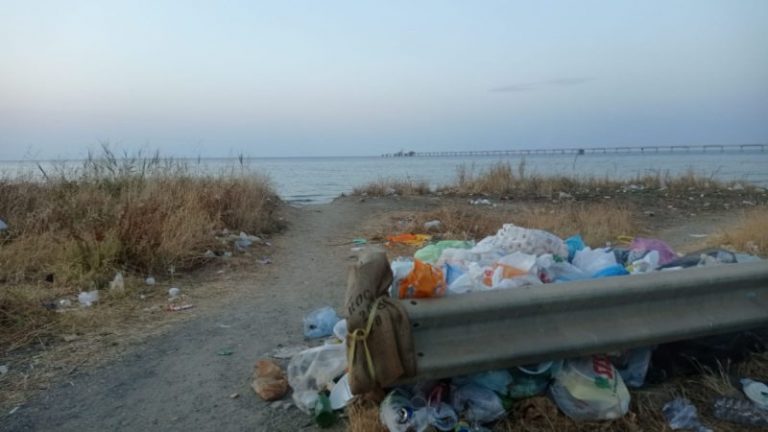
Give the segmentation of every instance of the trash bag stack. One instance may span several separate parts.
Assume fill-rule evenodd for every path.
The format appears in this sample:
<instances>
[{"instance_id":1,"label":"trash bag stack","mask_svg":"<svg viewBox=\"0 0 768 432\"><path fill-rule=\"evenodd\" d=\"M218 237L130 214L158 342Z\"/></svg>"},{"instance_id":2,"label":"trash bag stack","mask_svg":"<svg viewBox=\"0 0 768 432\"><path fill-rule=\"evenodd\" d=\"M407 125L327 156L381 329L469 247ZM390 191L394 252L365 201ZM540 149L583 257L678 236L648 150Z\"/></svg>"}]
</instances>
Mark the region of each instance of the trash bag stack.
<instances>
[{"instance_id":1,"label":"trash bag stack","mask_svg":"<svg viewBox=\"0 0 768 432\"><path fill-rule=\"evenodd\" d=\"M401 257L391 261L392 282L387 293L392 298L424 298L461 295L468 293L608 277L622 276L689 267L751 261L759 258L716 249L710 249L679 257L665 242L656 239L634 238L623 246L589 247L578 234L564 240L548 232L506 224L496 233L477 242L446 240L426 245L411 257ZM488 425L504 417L514 401L546 393L564 414L575 420L612 420L627 414L630 399L628 387L642 387L651 357L651 347L574 359L554 359L548 362L389 389L389 393L380 405L380 421L391 431L421 431L431 427L443 431L484 431ZM297 405L309 413L318 391L334 385L328 376L319 376L309 381L305 375L315 366L307 363L294 372L289 365L288 372ZM319 349L325 354L332 353L340 361L344 360L343 348L325 346ZM349 391L336 391L335 408L352 398ZM338 376L343 368L337 362L332 369ZM291 363L307 362L307 356L301 355ZM342 379L337 385L349 386Z\"/></svg>"}]
</instances>

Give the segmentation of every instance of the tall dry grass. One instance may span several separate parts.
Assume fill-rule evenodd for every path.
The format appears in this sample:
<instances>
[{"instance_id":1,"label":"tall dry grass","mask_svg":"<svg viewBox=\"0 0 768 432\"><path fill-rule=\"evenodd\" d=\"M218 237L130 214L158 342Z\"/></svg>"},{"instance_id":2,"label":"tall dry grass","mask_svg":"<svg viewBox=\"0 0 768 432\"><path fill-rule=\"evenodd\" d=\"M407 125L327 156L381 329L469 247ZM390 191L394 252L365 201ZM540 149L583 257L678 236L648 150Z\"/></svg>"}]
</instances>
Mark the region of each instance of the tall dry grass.
<instances>
[{"instance_id":1,"label":"tall dry grass","mask_svg":"<svg viewBox=\"0 0 768 432\"><path fill-rule=\"evenodd\" d=\"M728 248L756 255L764 256L768 256L768 207L762 206L745 211L742 215L738 217L736 223L723 229L721 233L715 236L710 243L713 246L724 246Z\"/></svg>"},{"instance_id":2,"label":"tall dry grass","mask_svg":"<svg viewBox=\"0 0 768 432\"><path fill-rule=\"evenodd\" d=\"M253 233L271 232L279 227L275 215L279 200L267 178L250 173L244 165L220 175L204 175L194 172L183 163L161 158L157 155L148 158L117 156L105 147L102 154L90 157L77 169L69 170L62 167L49 171L41 169L39 174L0 178L0 218L7 222L9 229L0 235L0 346L9 349L49 330L62 320L63 315L51 311L60 297L76 295L80 291L105 288L117 271L138 277L192 269L205 262L204 251L222 246L215 233L223 229ZM103 303L110 301L108 293Z\"/></svg>"},{"instance_id":3,"label":"tall dry grass","mask_svg":"<svg viewBox=\"0 0 768 432\"><path fill-rule=\"evenodd\" d=\"M561 192L571 194L592 194L604 191L614 191L629 188L640 190L662 190L674 193L692 191L703 192L722 191L735 187L750 191L755 187L734 182L722 182L710 177L701 176L691 169L680 175L660 171L650 174L628 179L614 179L606 177L580 176L546 176L531 174L526 171L526 163L523 158L515 168L510 162L500 162L483 171L477 172L473 169L464 165L458 167L454 183L439 188L443 192L460 195L483 194L505 196L534 197L550 197Z\"/></svg>"}]
</instances>

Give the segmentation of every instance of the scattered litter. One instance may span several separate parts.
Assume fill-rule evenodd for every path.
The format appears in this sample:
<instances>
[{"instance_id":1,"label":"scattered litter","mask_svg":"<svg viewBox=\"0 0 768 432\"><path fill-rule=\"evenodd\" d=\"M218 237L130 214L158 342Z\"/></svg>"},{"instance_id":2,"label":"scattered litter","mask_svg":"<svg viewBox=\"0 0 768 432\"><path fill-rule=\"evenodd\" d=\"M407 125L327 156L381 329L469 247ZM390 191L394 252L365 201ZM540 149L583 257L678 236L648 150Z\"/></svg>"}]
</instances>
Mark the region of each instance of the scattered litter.
<instances>
[{"instance_id":1,"label":"scattered litter","mask_svg":"<svg viewBox=\"0 0 768 432\"><path fill-rule=\"evenodd\" d=\"M696 238L705 238L709 236L709 234L689 234L689 237Z\"/></svg>"},{"instance_id":2,"label":"scattered litter","mask_svg":"<svg viewBox=\"0 0 768 432\"><path fill-rule=\"evenodd\" d=\"M257 263L264 265L272 264L272 260L269 258L266 257L260 260L256 260Z\"/></svg>"},{"instance_id":3,"label":"scattered litter","mask_svg":"<svg viewBox=\"0 0 768 432\"><path fill-rule=\"evenodd\" d=\"M368 243L367 239L363 238L354 238L352 241L353 244L358 245L363 245Z\"/></svg>"},{"instance_id":4,"label":"scattered litter","mask_svg":"<svg viewBox=\"0 0 768 432\"><path fill-rule=\"evenodd\" d=\"M427 230L433 230L437 231L441 228L442 224L439 220L432 220L424 223L424 228Z\"/></svg>"},{"instance_id":5,"label":"scattered litter","mask_svg":"<svg viewBox=\"0 0 768 432\"><path fill-rule=\"evenodd\" d=\"M71 342L79 339L80 338L78 335L74 334L66 334L62 336L62 340L66 342Z\"/></svg>"},{"instance_id":6,"label":"scattered litter","mask_svg":"<svg viewBox=\"0 0 768 432\"><path fill-rule=\"evenodd\" d=\"M145 284L149 286L153 286L156 284L156 280L154 277L150 276L145 279Z\"/></svg>"},{"instance_id":7,"label":"scattered litter","mask_svg":"<svg viewBox=\"0 0 768 432\"><path fill-rule=\"evenodd\" d=\"M72 304L71 300L67 299L60 299L58 302L58 307L61 308L68 308L72 306Z\"/></svg>"},{"instance_id":8,"label":"scattered litter","mask_svg":"<svg viewBox=\"0 0 768 432\"><path fill-rule=\"evenodd\" d=\"M190 304L180 304L182 305L169 304L166 308L167 311L176 312L186 310L193 308L194 308L194 305Z\"/></svg>"},{"instance_id":9,"label":"scattered litter","mask_svg":"<svg viewBox=\"0 0 768 432\"><path fill-rule=\"evenodd\" d=\"M113 280L110 282L109 287L110 293L114 293L121 294L125 292L125 284L123 276L121 272L117 272Z\"/></svg>"},{"instance_id":10,"label":"scattered litter","mask_svg":"<svg viewBox=\"0 0 768 432\"><path fill-rule=\"evenodd\" d=\"M558 199L572 199L573 197L574 196L569 193L560 191L559 193L558 191Z\"/></svg>"},{"instance_id":11,"label":"scattered litter","mask_svg":"<svg viewBox=\"0 0 768 432\"><path fill-rule=\"evenodd\" d=\"M9 369L7 365L0 365L0 376L4 375L8 373Z\"/></svg>"},{"instance_id":12,"label":"scattered litter","mask_svg":"<svg viewBox=\"0 0 768 432\"><path fill-rule=\"evenodd\" d=\"M211 250L206 250L206 251L203 256L206 258L211 259L216 258L217 255Z\"/></svg>"},{"instance_id":13,"label":"scattered litter","mask_svg":"<svg viewBox=\"0 0 768 432\"><path fill-rule=\"evenodd\" d=\"M764 383L752 380L752 379L745 378L740 380L743 391L748 398L758 407L765 410L768 410L768 387Z\"/></svg>"},{"instance_id":14,"label":"scattered litter","mask_svg":"<svg viewBox=\"0 0 768 432\"><path fill-rule=\"evenodd\" d=\"M231 349L224 349L217 351L217 355L220 356L230 356L234 354L234 351Z\"/></svg>"},{"instance_id":15,"label":"scattered litter","mask_svg":"<svg viewBox=\"0 0 768 432\"><path fill-rule=\"evenodd\" d=\"M291 358L305 350L310 348L306 345L293 345L295 346L279 347L268 354L268 356L274 358L283 360Z\"/></svg>"},{"instance_id":16,"label":"scattered litter","mask_svg":"<svg viewBox=\"0 0 768 432\"><path fill-rule=\"evenodd\" d=\"M0 232L5 231L8 229L8 225L1 219L0 220Z\"/></svg>"},{"instance_id":17,"label":"scattered litter","mask_svg":"<svg viewBox=\"0 0 768 432\"><path fill-rule=\"evenodd\" d=\"M493 204L490 200L483 198L479 199L469 200L469 204L474 205L493 205Z\"/></svg>"},{"instance_id":18,"label":"scattered litter","mask_svg":"<svg viewBox=\"0 0 768 432\"><path fill-rule=\"evenodd\" d=\"M691 403L688 399L682 398L677 398L664 405L662 412L664 417L672 430L689 429L695 432L712 432L712 429L702 425L699 420L696 408Z\"/></svg>"},{"instance_id":19,"label":"scattered litter","mask_svg":"<svg viewBox=\"0 0 768 432\"><path fill-rule=\"evenodd\" d=\"M755 426L768 426L768 411L759 408L750 401L741 399L724 397L719 397L715 399L713 406L713 413L716 418L734 423Z\"/></svg>"},{"instance_id":20,"label":"scattered litter","mask_svg":"<svg viewBox=\"0 0 768 432\"><path fill-rule=\"evenodd\" d=\"M240 397L240 394L238 393L233 393L229 395L229 398L232 399L236 399Z\"/></svg>"},{"instance_id":21,"label":"scattered litter","mask_svg":"<svg viewBox=\"0 0 768 432\"><path fill-rule=\"evenodd\" d=\"M350 251L353 252L359 252L365 250L365 247L361 246L356 246L358 247L354 247L350 248Z\"/></svg>"},{"instance_id":22,"label":"scattered litter","mask_svg":"<svg viewBox=\"0 0 768 432\"><path fill-rule=\"evenodd\" d=\"M303 320L304 334L306 338L319 338L332 335L334 326L340 319L333 308L327 306L315 310L309 313Z\"/></svg>"},{"instance_id":23,"label":"scattered litter","mask_svg":"<svg viewBox=\"0 0 768 432\"><path fill-rule=\"evenodd\" d=\"M168 292L169 298L173 299L179 296L181 292L181 290L180 289L176 287L173 287L168 290Z\"/></svg>"},{"instance_id":24,"label":"scattered litter","mask_svg":"<svg viewBox=\"0 0 768 432\"><path fill-rule=\"evenodd\" d=\"M8 415L12 415L20 409L20 406L17 406L15 407L9 411Z\"/></svg>"},{"instance_id":25,"label":"scattered litter","mask_svg":"<svg viewBox=\"0 0 768 432\"><path fill-rule=\"evenodd\" d=\"M81 292L78 296L78 300L81 305L85 307L90 307L95 303L99 301L99 290L94 290L90 291Z\"/></svg>"},{"instance_id":26,"label":"scattered litter","mask_svg":"<svg viewBox=\"0 0 768 432\"><path fill-rule=\"evenodd\" d=\"M431 235L419 234L397 234L399 235L387 236L387 242L390 244L396 243L419 247L431 239Z\"/></svg>"},{"instance_id":27,"label":"scattered litter","mask_svg":"<svg viewBox=\"0 0 768 432\"><path fill-rule=\"evenodd\" d=\"M251 386L256 393L263 399L267 401L272 401L280 399L285 396L288 390L288 382L282 368L276 363L270 360L262 359L256 362L254 369Z\"/></svg>"}]
</instances>

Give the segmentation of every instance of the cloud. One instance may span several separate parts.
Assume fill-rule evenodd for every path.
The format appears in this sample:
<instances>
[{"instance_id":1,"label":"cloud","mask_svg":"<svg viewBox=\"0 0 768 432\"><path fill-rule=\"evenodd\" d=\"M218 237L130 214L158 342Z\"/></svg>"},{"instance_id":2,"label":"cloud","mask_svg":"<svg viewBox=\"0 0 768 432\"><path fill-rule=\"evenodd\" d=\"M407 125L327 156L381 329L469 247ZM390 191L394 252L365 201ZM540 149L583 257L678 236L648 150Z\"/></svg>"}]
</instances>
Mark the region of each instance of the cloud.
<instances>
[{"instance_id":1,"label":"cloud","mask_svg":"<svg viewBox=\"0 0 768 432\"><path fill-rule=\"evenodd\" d=\"M524 83L518 83L489 89L490 92L500 93L515 92L521 92L539 89L546 87L554 87L552 86L562 87L579 85L596 80L595 78L589 77L564 77L543 81Z\"/></svg>"}]
</instances>

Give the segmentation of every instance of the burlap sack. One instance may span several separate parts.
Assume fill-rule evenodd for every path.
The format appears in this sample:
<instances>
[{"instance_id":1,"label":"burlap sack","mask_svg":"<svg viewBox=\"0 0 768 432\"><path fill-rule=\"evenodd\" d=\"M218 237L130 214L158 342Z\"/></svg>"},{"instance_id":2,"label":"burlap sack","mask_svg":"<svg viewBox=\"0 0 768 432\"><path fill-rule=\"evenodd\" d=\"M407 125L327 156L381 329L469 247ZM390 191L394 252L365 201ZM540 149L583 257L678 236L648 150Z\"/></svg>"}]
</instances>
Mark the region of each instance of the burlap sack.
<instances>
[{"instance_id":1,"label":"burlap sack","mask_svg":"<svg viewBox=\"0 0 768 432\"><path fill-rule=\"evenodd\" d=\"M389 263L385 253L380 250L374 250L361 255L357 263L350 269L346 297L348 329L350 335L347 339L347 348L352 361L349 367L349 384L353 394L364 394L381 386L385 387L392 384L401 377L412 376L416 374L416 362L410 324L407 314L401 305L386 295L393 278ZM372 377L366 353L366 344L372 361L374 372ZM371 320L371 310L375 302L377 306L375 314ZM370 331L366 331L370 321ZM357 337L352 336L357 332Z\"/></svg>"}]
</instances>

